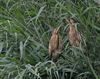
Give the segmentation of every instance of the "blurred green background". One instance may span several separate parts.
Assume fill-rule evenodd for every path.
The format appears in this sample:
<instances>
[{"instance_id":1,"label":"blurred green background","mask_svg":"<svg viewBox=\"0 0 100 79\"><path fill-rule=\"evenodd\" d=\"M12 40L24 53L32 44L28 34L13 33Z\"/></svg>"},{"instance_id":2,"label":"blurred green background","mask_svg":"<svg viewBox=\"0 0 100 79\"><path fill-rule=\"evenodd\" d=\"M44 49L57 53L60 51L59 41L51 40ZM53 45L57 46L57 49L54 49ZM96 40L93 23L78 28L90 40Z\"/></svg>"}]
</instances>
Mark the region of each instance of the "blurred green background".
<instances>
[{"instance_id":1,"label":"blurred green background","mask_svg":"<svg viewBox=\"0 0 100 79\"><path fill-rule=\"evenodd\" d=\"M100 0L0 0L0 79L100 79ZM62 37L64 45L63 44L62 56L64 57L59 57L58 61L55 63L49 60L48 57L48 46L51 35L53 28L61 26L60 33ZM72 17L76 19L78 21L78 25L77 27L79 31L83 34L85 40L86 46L83 48L74 48L69 45L68 36L68 25L64 22L64 18Z\"/></svg>"}]
</instances>

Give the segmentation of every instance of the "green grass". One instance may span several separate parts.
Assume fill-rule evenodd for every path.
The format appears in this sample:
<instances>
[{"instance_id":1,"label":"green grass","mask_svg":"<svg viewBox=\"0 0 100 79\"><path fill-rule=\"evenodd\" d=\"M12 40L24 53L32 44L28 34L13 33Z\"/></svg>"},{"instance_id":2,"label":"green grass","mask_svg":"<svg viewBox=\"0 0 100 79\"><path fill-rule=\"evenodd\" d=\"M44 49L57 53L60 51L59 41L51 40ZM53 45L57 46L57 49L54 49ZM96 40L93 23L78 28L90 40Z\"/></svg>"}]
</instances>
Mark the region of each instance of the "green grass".
<instances>
[{"instance_id":1,"label":"green grass","mask_svg":"<svg viewBox=\"0 0 100 79\"><path fill-rule=\"evenodd\" d=\"M97 6L96 2L100 3L100 1L87 0L0 0L0 79L100 79L100 17L100 7ZM62 56L64 57L60 57L56 63L53 62L49 60L48 55L48 45L50 38L52 30L53 28L61 26L60 33L63 39L64 47L63 45ZM64 19L70 17L71 17L75 18L78 22L78 26L77 27L80 32L84 35L86 46L83 48L74 48L69 45L67 30L68 30L68 25L64 24Z\"/></svg>"}]
</instances>

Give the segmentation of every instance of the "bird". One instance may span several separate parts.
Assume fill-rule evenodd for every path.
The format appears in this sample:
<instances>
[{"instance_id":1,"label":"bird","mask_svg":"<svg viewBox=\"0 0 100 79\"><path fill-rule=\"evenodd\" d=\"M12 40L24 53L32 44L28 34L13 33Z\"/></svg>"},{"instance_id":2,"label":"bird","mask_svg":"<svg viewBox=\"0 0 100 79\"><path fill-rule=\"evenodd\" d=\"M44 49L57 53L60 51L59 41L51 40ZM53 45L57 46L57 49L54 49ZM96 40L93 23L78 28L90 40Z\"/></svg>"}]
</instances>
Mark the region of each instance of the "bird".
<instances>
[{"instance_id":1,"label":"bird","mask_svg":"<svg viewBox=\"0 0 100 79\"><path fill-rule=\"evenodd\" d=\"M72 18L68 19L70 20L66 19L66 20L69 26L68 36L70 44L71 45L75 47L79 47L81 42L81 36L79 31L78 33L78 31L75 27L76 23L74 19Z\"/></svg>"},{"instance_id":2,"label":"bird","mask_svg":"<svg viewBox=\"0 0 100 79\"><path fill-rule=\"evenodd\" d=\"M55 28L52 33L49 43L49 50L48 48L49 53L49 57L55 62L56 62L61 52L62 46L62 40L60 34L59 36L59 31L60 27L56 28Z\"/></svg>"}]
</instances>

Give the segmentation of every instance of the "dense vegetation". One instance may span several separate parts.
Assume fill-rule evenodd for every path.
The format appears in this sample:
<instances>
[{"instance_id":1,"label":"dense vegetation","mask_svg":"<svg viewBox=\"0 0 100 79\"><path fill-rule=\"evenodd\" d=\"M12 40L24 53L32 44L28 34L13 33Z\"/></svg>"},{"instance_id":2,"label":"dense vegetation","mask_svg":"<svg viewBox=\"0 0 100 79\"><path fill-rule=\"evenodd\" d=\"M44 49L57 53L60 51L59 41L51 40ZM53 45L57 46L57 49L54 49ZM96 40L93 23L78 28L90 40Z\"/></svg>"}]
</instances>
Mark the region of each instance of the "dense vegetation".
<instances>
[{"instance_id":1,"label":"dense vegetation","mask_svg":"<svg viewBox=\"0 0 100 79\"><path fill-rule=\"evenodd\" d=\"M92 0L0 0L0 79L55 79L100 79L100 9L99 5L100 1ZM60 34L62 37L64 45L63 44L62 56L58 58L60 59L55 63L49 60L48 55L48 46L51 35L52 29L61 25ZM72 17L74 18L78 21L78 25L77 27L79 31L83 34L85 40L86 46L83 48L74 48L69 44L67 32L68 32L68 26L64 21L65 18L70 18L68 17Z\"/></svg>"}]
</instances>

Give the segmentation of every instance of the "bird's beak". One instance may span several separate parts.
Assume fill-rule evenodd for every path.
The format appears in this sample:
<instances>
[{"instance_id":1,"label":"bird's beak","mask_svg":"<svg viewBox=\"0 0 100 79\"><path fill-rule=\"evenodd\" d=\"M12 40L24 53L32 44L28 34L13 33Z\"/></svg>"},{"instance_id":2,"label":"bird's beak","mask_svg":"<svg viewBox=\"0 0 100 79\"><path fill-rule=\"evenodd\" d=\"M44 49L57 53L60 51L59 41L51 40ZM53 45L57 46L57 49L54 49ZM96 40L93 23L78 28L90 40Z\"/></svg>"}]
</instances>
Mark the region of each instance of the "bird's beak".
<instances>
[{"instance_id":1,"label":"bird's beak","mask_svg":"<svg viewBox=\"0 0 100 79\"><path fill-rule=\"evenodd\" d=\"M66 23L71 24L69 20L70 19L65 19L66 21Z\"/></svg>"},{"instance_id":2,"label":"bird's beak","mask_svg":"<svg viewBox=\"0 0 100 79\"><path fill-rule=\"evenodd\" d=\"M60 25L57 29L57 33L58 32L61 26Z\"/></svg>"}]
</instances>

